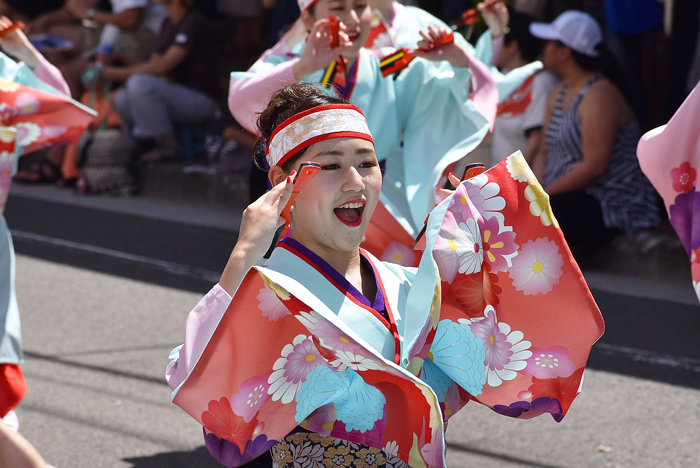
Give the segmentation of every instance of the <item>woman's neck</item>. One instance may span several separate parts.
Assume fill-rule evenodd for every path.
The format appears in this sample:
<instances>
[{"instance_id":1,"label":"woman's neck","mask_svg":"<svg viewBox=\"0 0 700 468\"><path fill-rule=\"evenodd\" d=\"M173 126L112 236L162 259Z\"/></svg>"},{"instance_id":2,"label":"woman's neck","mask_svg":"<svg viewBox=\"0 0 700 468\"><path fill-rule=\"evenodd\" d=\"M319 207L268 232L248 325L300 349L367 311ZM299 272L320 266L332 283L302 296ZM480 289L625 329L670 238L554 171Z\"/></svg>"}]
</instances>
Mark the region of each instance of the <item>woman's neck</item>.
<instances>
[{"instance_id":1,"label":"woman's neck","mask_svg":"<svg viewBox=\"0 0 700 468\"><path fill-rule=\"evenodd\" d=\"M560 75L568 91L572 91L577 90L584 86L591 78L599 73L599 71L592 71L584 70L579 67L573 65L568 68L562 73Z\"/></svg>"},{"instance_id":2,"label":"woman's neck","mask_svg":"<svg viewBox=\"0 0 700 468\"><path fill-rule=\"evenodd\" d=\"M360 291L363 291L362 270L361 255L360 257L359 247L351 251L340 251L327 248L321 245L309 245L300 240L295 238L295 240L315 254L341 275Z\"/></svg>"},{"instance_id":3,"label":"woman's neck","mask_svg":"<svg viewBox=\"0 0 700 468\"><path fill-rule=\"evenodd\" d=\"M530 63L518 55L514 55L511 59L506 61L506 62L503 66L503 70L505 74L506 73L526 65Z\"/></svg>"},{"instance_id":4,"label":"woman's neck","mask_svg":"<svg viewBox=\"0 0 700 468\"><path fill-rule=\"evenodd\" d=\"M343 55L343 58L345 58L347 62L347 70L353 69L352 68L357 60L359 55L358 53L353 53L348 55Z\"/></svg>"},{"instance_id":5,"label":"woman's neck","mask_svg":"<svg viewBox=\"0 0 700 468\"><path fill-rule=\"evenodd\" d=\"M370 3L372 9L379 11L386 22L391 25L393 17L393 0L375 0Z\"/></svg>"}]
</instances>

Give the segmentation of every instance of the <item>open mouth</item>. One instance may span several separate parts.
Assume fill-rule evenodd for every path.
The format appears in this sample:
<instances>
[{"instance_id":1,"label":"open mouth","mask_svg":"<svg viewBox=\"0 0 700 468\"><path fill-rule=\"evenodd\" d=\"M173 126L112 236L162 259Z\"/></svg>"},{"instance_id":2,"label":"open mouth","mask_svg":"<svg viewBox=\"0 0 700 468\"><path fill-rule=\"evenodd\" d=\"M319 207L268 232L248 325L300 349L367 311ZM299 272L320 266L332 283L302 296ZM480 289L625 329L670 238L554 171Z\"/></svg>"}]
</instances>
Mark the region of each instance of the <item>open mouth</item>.
<instances>
[{"instance_id":1,"label":"open mouth","mask_svg":"<svg viewBox=\"0 0 700 468\"><path fill-rule=\"evenodd\" d=\"M348 34L348 39L352 42L353 42L357 41L360 37L360 32L358 31L352 32L348 32L346 31L347 36Z\"/></svg>"},{"instance_id":2,"label":"open mouth","mask_svg":"<svg viewBox=\"0 0 700 468\"><path fill-rule=\"evenodd\" d=\"M357 226L361 224L362 220L362 216L365 204L364 202L349 202L334 209L334 213L341 222L349 226Z\"/></svg>"}]
</instances>

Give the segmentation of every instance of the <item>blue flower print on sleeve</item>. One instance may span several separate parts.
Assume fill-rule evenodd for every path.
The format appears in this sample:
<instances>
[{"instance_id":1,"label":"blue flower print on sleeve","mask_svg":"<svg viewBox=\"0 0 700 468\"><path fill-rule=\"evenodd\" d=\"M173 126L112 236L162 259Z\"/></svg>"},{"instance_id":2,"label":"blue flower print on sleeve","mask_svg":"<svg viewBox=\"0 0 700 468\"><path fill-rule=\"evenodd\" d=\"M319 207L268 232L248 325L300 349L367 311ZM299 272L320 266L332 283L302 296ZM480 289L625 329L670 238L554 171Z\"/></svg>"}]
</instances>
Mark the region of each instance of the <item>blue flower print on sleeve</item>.
<instances>
[{"instance_id":1,"label":"blue flower print on sleeve","mask_svg":"<svg viewBox=\"0 0 700 468\"><path fill-rule=\"evenodd\" d=\"M453 382L453 380L443 372L442 372L438 366L428 359L424 363L421 372L420 379L429 385L437 395L439 402L444 402L446 393Z\"/></svg>"},{"instance_id":2,"label":"blue flower print on sleeve","mask_svg":"<svg viewBox=\"0 0 700 468\"><path fill-rule=\"evenodd\" d=\"M333 403L336 411L336 419L345 423L347 431L357 430L361 432L365 432L372 429L377 421L383 417L386 400L383 394L377 389L365 383L361 376L351 368L341 372L337 372L325 367L318 367L307 375L306 379L296 396L297 404L295 416L297 423L301 423L304 419L316 409L328 403Z\"/></svg>"},{"instance_id":3,"label":"blue flower print on sleeve","mask_svg":"<svg viewBox=\"0 0 700 468\"><path fill-rule=\"evenodd\" d=\"M435 337L426 361L430 360L443 372L473 396L481 394L486 378L484 363L485 355L483 341L475 336L468 324L455 323L449 320L443 320L439 322Z\"/></svg>"}]
</instances>

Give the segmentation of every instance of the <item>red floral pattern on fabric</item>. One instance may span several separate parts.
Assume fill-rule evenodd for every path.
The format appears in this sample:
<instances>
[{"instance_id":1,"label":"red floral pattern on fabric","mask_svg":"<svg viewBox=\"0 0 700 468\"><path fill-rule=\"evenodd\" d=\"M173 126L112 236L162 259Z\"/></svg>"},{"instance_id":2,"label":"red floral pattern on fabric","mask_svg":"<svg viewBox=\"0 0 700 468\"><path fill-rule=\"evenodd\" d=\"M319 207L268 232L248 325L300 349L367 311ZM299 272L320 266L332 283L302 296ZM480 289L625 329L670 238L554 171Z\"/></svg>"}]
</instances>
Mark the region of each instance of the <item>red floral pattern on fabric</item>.
<instances>
[{"instance_id":1,"label":"red floral pattern on fabric","mask_svg":"<svg viewBox=\"0 0 700 468\"><path fill-rule=\"evenodd\" d=\"M671 170L671 176L673 183L673 189L678 192L686 193L693 189L697 174L695 169L691 167L690 162L685 161L678 167Z\"/></svg>"},{"instance_id":2,"label":"red floral pattern on fabric","mask_svg":"<svg viewBox=\"0 0 700 468\"><path fill-rule=\"evenodd\" d=\"M230 401L225 396L218 400L209 401L208 410L202 413L201 418L205 428L221 438L233 443L237 445L243 454L248 440L252 438L258 421L255 418L248 423L245 422L244 418L235 414L231 407Z\"/></svg>"},{"instance_id":3,"label":"red floral pattern on fabric","mask_svg":"<svg viewBox=\"0 0 700 468\"><path fill-rule=\"evenodd\" d=\"M563 414L567 412L573 401L578 394L583 375L584 368L578 368L571 376L554 379L539 379L533 376L532 383L528 390L532 393L532 399L543 397L547 397L558 400L561 405Z\"/></svg>"},{"instance_id":4,"label":"red floral pattern on fabric","mask_svg":"<svg viewBox=\"0 0 700 468\"><path fill-rule=\"evenodd\" d=\"M496 306L499 302L498 295L502 292L502 288L498 285L499 279L498 275L491 273L488 265L484 263L482 271L468 275L460 275L455 281L452 286L452 290L448 290L448 285L443 284L444 290L453 293L456 301L460 304L468 309L470 317L481 316L485 307L488 305Z\"/></svg>"}]
</instances>

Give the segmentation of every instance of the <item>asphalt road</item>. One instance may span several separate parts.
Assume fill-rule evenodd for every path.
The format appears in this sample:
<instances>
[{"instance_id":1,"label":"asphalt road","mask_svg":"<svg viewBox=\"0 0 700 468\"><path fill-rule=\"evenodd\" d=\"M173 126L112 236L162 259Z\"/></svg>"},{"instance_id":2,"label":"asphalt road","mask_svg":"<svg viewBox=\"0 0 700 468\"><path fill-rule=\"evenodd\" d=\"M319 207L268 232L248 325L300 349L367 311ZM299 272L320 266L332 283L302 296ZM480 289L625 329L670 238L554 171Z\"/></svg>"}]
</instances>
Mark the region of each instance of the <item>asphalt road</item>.
<instances>
[{"instance_id":1,"label":"asphalt road","mask_svg":"<svg viewBox=\"0 0 700 468\"><path fill-rule=\"evenodd\" d=\"M169 351L182 342L185 315L216 280L236 239L234 231L203 227L12 196L5 214L14 236L17 258L17 289L22 317L26 361L23 368L29 384L29 393L18 410L22 433L58 468L130 467L135 468L218 467L202 446L201 428L180 410L169 403L169 389L162 378ZM548 416L526 421L504 418L473 402L451 421L448 432L448 462L451 467L700 467L700 455L695 448L700 432L700 306L679 302L670 293L667 298L651 298L622 287L617 291L614 282L593 292L606 320L606 334L593 349L583 391L562 423L556 423Z\"/></svg>"}]
</instances>

